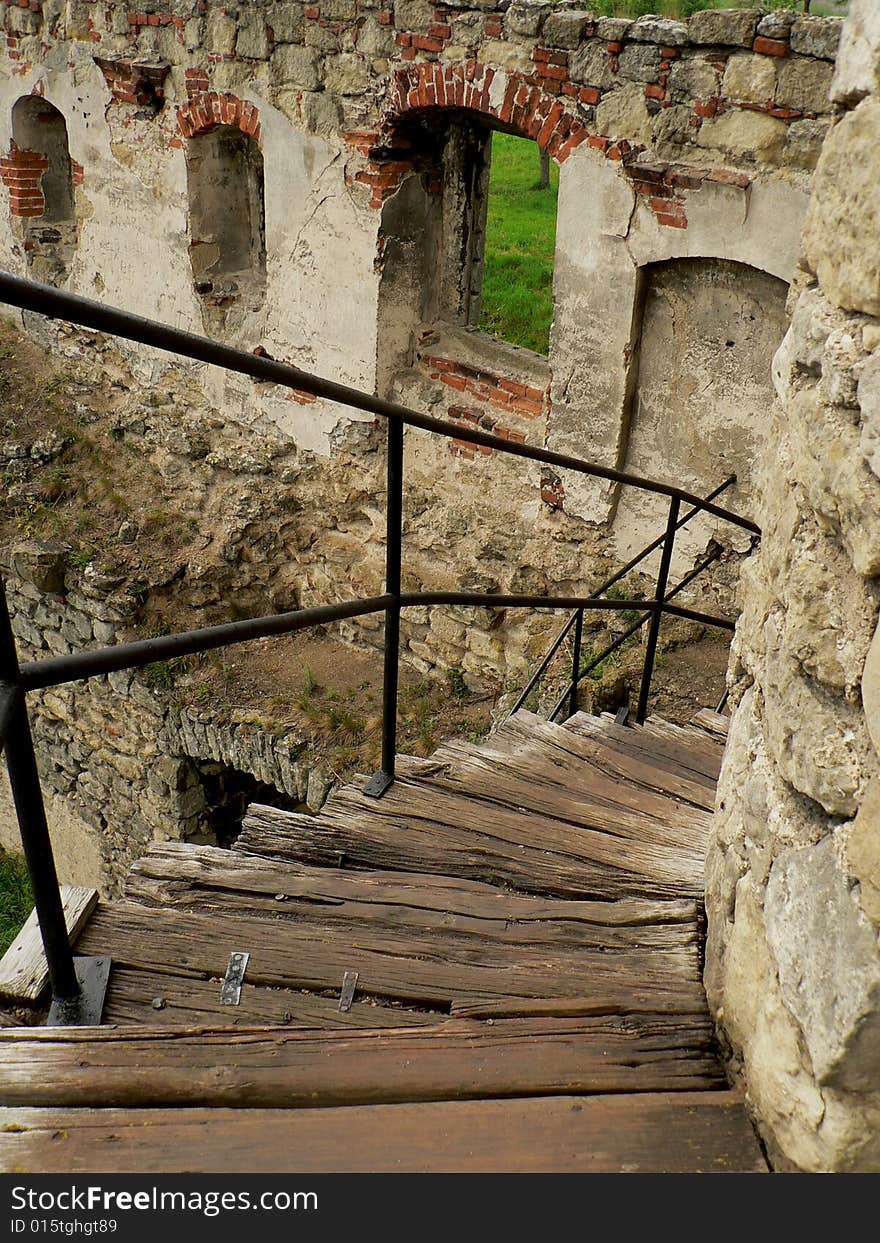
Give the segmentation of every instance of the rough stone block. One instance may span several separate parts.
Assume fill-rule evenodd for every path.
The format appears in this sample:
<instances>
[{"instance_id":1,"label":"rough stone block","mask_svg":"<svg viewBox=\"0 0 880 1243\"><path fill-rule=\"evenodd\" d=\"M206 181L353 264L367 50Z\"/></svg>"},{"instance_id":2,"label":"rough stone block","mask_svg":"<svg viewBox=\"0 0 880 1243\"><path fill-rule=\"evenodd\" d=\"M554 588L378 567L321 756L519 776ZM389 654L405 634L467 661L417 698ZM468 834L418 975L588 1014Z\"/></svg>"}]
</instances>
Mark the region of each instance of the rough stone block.
<instances>
[{"instance_id":1,"label":"rough stone block","mask_svg":"<svg viewBox=\"0 0 880 1243\"><path fill-rule=\"evenodd\" d=\"M739 101L765 104L772 100L776 92L777 66L774 58L768 58L751 55L735 55L730 58L724 75L722 91L726 97Z\"/></svg>"},{"instance_id":2,"label":"rough stone block","mask_svg":"<svg viewBox=\"0 0 880 1243\"><path fill-rule=\"evenodd\" d=\"M871 92L877 93L880 88L880 8L874 0L850 0L848 15L841 38L832 88L832 98L838 102L853 104Z\"/></svg>"},{"instance_id":3,"label":"rough stone block","mask_svg":"<svg viewBox=\"0 0 880 1243\"><path fill-rule=\"evenodd\" d=\"M286 42L296 42L302 38L304 26L303 3L282 3L273 5L272 12L272 28L276 44Z\"/></svg>"},{"instance_id":4,"label":"rough stone block","mask_svg":"<svg viewBox=\"0 0 880 1243\"><path fill-rule=\"evenodd\" d=\"M621 77L628 80L649 83L656 82L659 76L662 57L659 46L648 44L631 44L625 46L618 59L618 72Z\"/></svg>"},{"instance_id":5,"label":"rough stone block","mask_svg":"<svg viewBox=\"0 0 880 1243\"><path fill-rule=\"evenodd\" d=\"M307 90L314 90L321 85L323 77L323 66L322 59L314 49L289 44L275 49L272 61L279 83Z\"/></svg>"},{"instance_id":6,"label":"rough stone block","mask_svg":"<svg viewBox=\"0 0 880 1243\"><path fill-rule=\"evenodd\" d=\"M783 155L784 162L792 167L812 172L817 166L824 142L830 129L830 121L805 119L792 122L789 128Z\"/></svg>"},{"instance_id":7,"label":"rough stone block","mask_svg":"<svg viewBox=\"0 0 880 1243\"><path fill-rule=\"evenodd\" d=\"M853 1092L875 1091L880 1074L880 953L875 929L863 914L851 892L848 876L841 860L842 844L831 834L816 846L783 854L772 867L765 898L765 915L768 943L777 962L782 996L801 1026L818 1082Z\"/></svg>"},{"instance_id":8,"label":"rough stone block","mask_svg":"<svg viewBox=\"0 0 880 1243\"><path fill-rule=\"evenodd\" d=\"M569 76L573 82L593 86L600 90L609 88L615 83L615 77L610 68L609 55L604 44L591 42L586 44L571 57L569 68Z\"/></svg>"},{"instance_id":9,"label":"rough stone block","mask_svg":"<svg viewBox=\"0 0 880 1243\"><path fill-rule=\"evenodd\" d=\"M792 25L790 36L792 50L799 53L833 61L837 55L843 23L841 18L806 15L797 15Z\"/></svg>"},{"instance_id":10,"label":"rough stone block","mask_svg":"<svg viewBox=\"0 0 880 1243\"><path fill-rule=\"evenodd\" d=\"M753 158L764 163L777 163L783 149L788 129L784 122L764 114L750 111L732 111L704 121L697 135L697 144L702 147L718 149L736 156Z\"/></svg>"},{"instance_id":11,"label":"rough stone block","mask_svg":"<svg viewBox=\"0 0 880 1243\"><path fill-rule=\"evenodd\" d=\"M731 9L720 10L705 10L694 13L687 24L690 40L694 44L751 47L761 15L758 9Z\"/></svg>"},{"instance_id":12,"label":"rough stone block","mask_svg":"<svg viewBox=\"0 0 880 1243\"><path fill-rule=\"evenodd\" d=\"M757 26L757 36L776 40L787 40L796 15L793 10L781 9L770 13L762 17Z\"/></svg>"},{"instance_id":13,"label":"rough stone block","mask_svg":"<svg viewBox=\"0 0 880 1243\"><path fill-rule=\"evenodd\" d=\"M656 42L661 46L678 47L690 42L687 25L678 21L653 15L647 15L640 18L631 25L625 34L628 39L640 42Z\"/></svg>"},{"instance_id":14,"label":"rough stone block","mask_svg":"<svg viewBox=\"0 0 880 1243\"><path fill-rule=\"evenodd\" d=\"M826 140L814 179L812 202L804 230L804 250L809 269L816 274L824 291L839 307L880 316L880 214L877 210L877 185L880 178L880 149L876 140L880 129L880 101L868 98L831 130Z\"/></svg>"},{"instance_id":15,"label":"rough stone block","mask_svg":"<svg viewBox=\"0 0 880 1243\"><path fill-rule=\"evenodd\" d=\"M344 96L361 94L370 87L370 72L366 60L353 53L344 53L325 61L325 88L330 92Z\"/></svg>"},{"instance_id":16,"label":"rough stone block","mask_svg":"<svg viewBox=\"0 0 880 1243\"><path fill-rule=\"evenodd\" d=\"M876 928L880 925L880 779L869 787L846 839L846 859L849 873L857 883L856 897L862 910Z\"/></svg>"},{"instance_id":17,"label":"rough stone block","mask_svg":"<svg viewBox=\"0 0 880 1243\"><path fill-rule=\"evenodd\" d=\"M808 60L797 58L787 58L778 64L776 103L783 107L805 112L824 112L830 109L830 91L834 65L824 60Z\"/></svg>"},{"instance_id":18,"label":"rough stone block","mask_svg":"<svg viewBox=\"0 0 880 1243\"><path fill-rule=\"evenodd\" d=\"M588 25L592 25L594 19L593 14L584 10L571 10L551 13L544 22L543 33L544 43L549 46L570 49L577 48Z\"/></svg>"},{"instance_id":19,"label":"rough stone block","mask_svg":"<svg viewBox=\"0 0 880 1243\"><path fill-rule=\"evenodd\" d=\"M268 59L271 52L271 46L266 25L263 21L257 20L252 18L247 24L240 27L236 39L235 50L237 55L246 59Z\"/></svg>"},{"instance_id":20,"label":"rough stone block","mask_svg":"<svg viewBox=\"0 0 880 1243\"><path fill-rule=\"evenodd\" d=\"M512 33L528 37L533 37L539 34L544 22L550 11L550 6L542 0L515 0L508 10L505 20L505 28Z\"/></svg>"},{"instance_id":21,"label":"rough stone block","mask_svg":"<svg viewBox=\"0 0 880 1243\"><path fill-rule=\"evenodd\" d=\"M689 98L709 99L718 93L718 77L714 68L701 57L685 56L673 64L669 72L668 87L675 95Z\"/></svg>"},{"instance_id":22,"label":"rough stone block","mask_svg":"<svg viewBox=\"0 0 880 1243\"><path fill-rule=\"evenodd\" d=\"M11 560L14 572L19 578L35 587L40 593L51 594L63 592L67 559L67 551L62 545L36 540L21 542L13 546Z\"/></svg>"}]
</instances>

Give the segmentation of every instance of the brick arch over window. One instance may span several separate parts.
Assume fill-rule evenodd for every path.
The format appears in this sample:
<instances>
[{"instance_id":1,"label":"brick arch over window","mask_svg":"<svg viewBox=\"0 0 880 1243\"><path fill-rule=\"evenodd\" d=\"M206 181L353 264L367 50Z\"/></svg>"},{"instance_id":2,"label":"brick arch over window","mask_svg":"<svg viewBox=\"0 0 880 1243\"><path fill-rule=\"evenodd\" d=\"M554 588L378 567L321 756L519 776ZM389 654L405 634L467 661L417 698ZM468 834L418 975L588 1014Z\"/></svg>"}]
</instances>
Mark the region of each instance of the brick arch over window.
<instances>
[{"instance_id":1,"label":"brick arch over window","mask_svg":"<svg viewBox=\"0 0 880 1243\"><path fill-rule=\"evenodd\" d=\"M238 128L256 142L260 141L261 127L259 111L256 106L231 94L208 91L206 78L191 78L189 74L196 71L188 71L187 82L189 101L177 109L178 126L183 137L188 138L209 133L219 126Z\"/></svg>"},{"instance_id":2,"label":"brick arch over window","mask_svg":"<svg viewBox=\"0 0 880 1243\"><path fill-rule=\"evenodd\" d=\"M588 139L589 135L586 127L564 100L530 83L522 77L472 61L461 64L423 63L402 67L394 71L390 78L384 130L390 135L404 117L422 111L441 109L458 109L481 115L486 122L533 140L558 163L564 162L575 148Z\"/></svg>"},{"instance_id":3,"label":"brick arch over window","mask_svg":"<svg viewBox=\"0 0 880 1243\"><path fill-rule=\"evenodd\" d=\"M178 125L186 145L190 243L190 254L195 288L202 297L204 307L229 309L237 304L253 311L261 305L265 290L266 258L263 156L259 144L261 129L259 109L233 95L207 91L207 81L199 71L188 71L189 101L177 109Z\"/></svg>"}]
</instances>

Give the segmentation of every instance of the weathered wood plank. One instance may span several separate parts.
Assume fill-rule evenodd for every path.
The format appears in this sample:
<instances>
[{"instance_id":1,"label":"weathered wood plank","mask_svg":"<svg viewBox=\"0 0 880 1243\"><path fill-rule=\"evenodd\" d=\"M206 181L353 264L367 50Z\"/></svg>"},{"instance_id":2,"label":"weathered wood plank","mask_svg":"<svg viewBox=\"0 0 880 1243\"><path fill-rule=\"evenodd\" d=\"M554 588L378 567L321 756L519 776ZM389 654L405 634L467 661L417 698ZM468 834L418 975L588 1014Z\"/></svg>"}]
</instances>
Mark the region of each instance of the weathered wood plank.
<instances>
[{"instance_id":1,"label":"weathered wood plank","mask_svg":"<svg viewBox=\"0 0 880 1243\"><path fill-rule=\"evenodd\" d=\"M720 761L699 754L694 746L671 737L666 731L649 726L621 726L610 716L595 717L584 713L578 713L566 722L564 728L582 737L589 737L634 759L639 758L663 774L667 781L673 778L692 783L703 790L715 788Z\"/></svg>"},{"instance_id":2,"label":"weathered wood plank","mask_svg":"<svg viewBox=\"0 0 880 1243\"><path fill-rule=\"evenodd\" d=\"M646 741L640 741L636 729L617 726L611 718L599 718L583 713L576 713L560 728L566 739L556 737L560 747L568 748L573 755L591 760L606 772L617 777L621 782L668 795L706 811L713 811L715 782L704 774L691 770L687 771L652 750ZM531 727L531 714L522 711L516 715L527 727Z\"/></svg>"},{"instance_id":3,"label":"weathered wood plank","mask_svg":"<svg viewBox=\"0 0 880 1243\"><path fill-rule=\"evenodd\" d=\"M477 750L460 741L445 745L434 767L410 766L407 757L400 757L398 773L407 779L559 820L584 829L600 830L641 843L648 842L675 849L704 852L711 820L706 811L636 786L625 786L588 761L576 759L552 741L533 737L529 745L516 746L508 739L493 746L485 744Z\"/></svg>"},{"instance_id":4,"label":"weathered wood plank","mask_svg":"<svg viewBox=\"0 0 880 1243\"><path fill-rule=\"evenodd\" d=\"M564 1097L295 1110L229 1110L219 1109L125 1110L0 1108L0 1169L47 1173L143 1173L496 1172L601 1173L766 1172L766 1166L738 1095L731 1091L617 1096Z\"/></svg>"},{"instance_id":5,"label":"weathered wood plank","mask_svg":"<svg viewBox=\"0 0 880 1243\"><path fill-rule=\"evenodd\" d=\"M708 1015L708 1007L704 990L700 981L693 981L691 987L663 994L647 991L634 991L631 986L620 987L615 981L605 985L601 991L582 998L510 998L499 1000L452 1002L451 1013L453 1017L480 1019L546 1017L576 1017L641 1014Z\"/></svg>"},{"instance_id":6,"label":"weathered wood plank","mask_svg":"<svg viewBox=\"0 0 880 1243\"><path fill-rule=\"evenodd\" d=\"M698 907L695 901L625 898L610 902L565 901L515 894L476 882L455 878L393 872L347 872L272 861L218 849L171 843L156 845L131 869L126 886L126 898L143 906L229 914L234 913L314 925L315 936L322 936L328 927L387 928L396 936L401 929L413 928L421 935L434 928L444 936L459 934L510 945L544 943L568 945L667 947L689 942L697 937Z\"/></svg>"},{"instance_id":7,"label":"weathered wood plank","mask_svg":"<svg viewBox=\"0 0 880 1243\"><path fill-rule=\"evenodd\" d=\"M729 730L730 718L727 716L707 708L702 708L693 716L693 724L723 742L727 739Z\"/></svg>"},{"instance_id":8,"label":"weathered wood plank","mask_svg":"<svg viewBox=\"0 0 880 1243\"><path fill-rule=\"evenodd\" d=\"M108 1024L150 1024L174 1026L217 1024L239 1027L263 1024L323 1029L332 1028L385 1028L436 1024L449 1018L445 1011L432 1011L387 1004L356 997L350 1010L339 1012L337 998L276 987L265 987L248 983L242 992L240 1004L233 1007L220 1004L220 982L189 973L161 972L126 968L114 963L104 1011L104 1022Z\"/></svg>"},{"instance_id":9,"label":"weathered wood plank","mask_svg":"<svg viewBox=\"0 0 880 1243\"><path fill-rule=\"evenodd\" d=\"M49 976L36 911L33 910L21 930L0 961L0 997L11 1000L36 1003L49 984ZM98 901L98 891L93 888L68 885L61 885L61 896L68 933L72 944L76 940Z\"/></svg>"},{"instance_id":10,"label":"weathered wood plank","mask_svg":"<svg viewBox=\"0 0 880 1243\"><path fill-rule=\"evenodd\" d=\"M0 1030L0 1089L5 1105L110 1107L181 1106L305 1108L507 1096L717 1089L725 1084L708 1016L633 1015L566 1018L510 1018L489 1023L458 1019L430 1028L311 1032L291 1029L197 1030L190 1033L164 1028L141 1030L136 1035L107 1029L38 1037Z\"/></svg>"},{"instance_id":11,"label":"weathered wood plank","mask_svg":"<svg viewBox=\"0 0 880 1243\"><path fill-rule=\"evenodd\" d=\"M634 987L664 992L699 978L698 945L686 943L670 948L604 950L565 945L493 943L483 936L444 935L436 929L402 931L327 927L319 938L313 927L280 918L270 920L163 910L159 913L123 902L106 910L98 908L82 938L84 952L112 955L115 964L127 968L201 974L205 979L222 979L231 949L246 950L251 953L244 985L338 992L345 970L358 970L360 994L412 1002L430 1009L448 1007L453 1000L502 998L512 996L581 996L613 979L631 982Z\"/></svg>"},{"instance_id":12,"label":"weathered wood plank","mask_svg":"<svg viewBox=\"0 0 880 1243\"><path fill-rule=\"evenodd\" d=\"M362 867L419 872L443 872L523 890L567 897L611 899L629 894L700 898L703 892L704 852L680 850L574 826L553 818L470 799L466 795L413 783L399 779L377 803L352 786L340 788L307 832L288 820L292 832L284 833L284 812L253 805L245 818L240 850L264 855L278 849L281 837L288 836L286 856L319 863L334 854ZM279 830L271 841L264 834L271 826Z\"/></svg>"}]
</instances>

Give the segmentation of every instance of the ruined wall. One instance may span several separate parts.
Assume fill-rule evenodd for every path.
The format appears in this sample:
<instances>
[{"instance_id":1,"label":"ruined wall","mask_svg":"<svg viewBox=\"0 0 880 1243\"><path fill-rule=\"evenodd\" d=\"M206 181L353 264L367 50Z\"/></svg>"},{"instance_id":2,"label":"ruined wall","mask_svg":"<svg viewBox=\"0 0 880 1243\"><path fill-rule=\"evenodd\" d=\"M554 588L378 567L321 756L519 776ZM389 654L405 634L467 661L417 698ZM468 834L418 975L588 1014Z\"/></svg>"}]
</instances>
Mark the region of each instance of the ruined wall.
<instances>
[{"instance_id":1,"label":"ruined wall","mask_svg":"<svg viewBox=\"0 0 880 1243\"><path fill-rule=\"evenodd\" d=\"M679 471L681 463L657 451L668 417L639 418L639 364L659 342L643 341L644 324L675 351L691 348L683 317L645 312L654 272L672 264L730 266L733 305L762 301L765 282L792 280L815 161L837 106L827 102L840 22L757 10L697 14L688 21L601 19L571 4L353 0L225 6L212 0L14 3L2 5L7 48L0 55L0 183L0 265L34 274L34 231L44 211L44 152L22 146L13 121L18 100L42 99L66 121L75 221L58 244L48 239L39 272L69 289L287 360L343 382L397 396L430 413L613 466ZM178 401L152 429L153 403L185 388L156 351L131 350L127 359L152 407L119 429L199 497L191 516L211 538L167 573L143 576L147 595L190 603L218 621L223 600L251 612L265 600L310 604L379 591L382 571L382 445L380 429L326 402L200 367L189 372L201 395ZM583 593L597 584L625 552L657 535L657 514L600 484L414 433L408 435L404 587ZM553 324L548 358L472 331L479 270L480 205L462 205L450 188L483 184L464 162L496 128L535 140L560 166ZM404 654L420 669L454 664L474 686L483 678L516 679L541 654L555 623L545 616L434 609L407 613ZM212 248L227 235L192 186L199 155L229 136L222 176L237 163L250 180L239 201L252 205L262 159L263 213L251 208L249 279L241 280L241 262L218 268ZM688 482L707 491L735 468L741 480L731 507L750 508L749 443L762 439L761 401L749 395L752 428L733 443L729 411L715 389L700 396L723 435ZM712 537L746 552L720 524L700 520L679 548L676 573L687 568ZM735 558L693 599L711 610L736 607ZM773 311L740 357L756 373L780 321ZM83 343L62 333L57 348L74 354ZM290 520L272 523L279 504L290 505Z\"/></svg>"},{"instance_id":2,"label":"ruined wall","mask_svg":"<svg viewBox=\"0 0 880 1243\"><path fill-rule=\"evenodd\" d=\"M880 641L877 637L880 561L880 472L876 450L880 412L880 219L877 212L878 138L880 131L880 14L871 0L853 0L831 94L846 110L830 134L818 167L790 329L773 365L778 402L773 412L758 508L764 535L760 554L746 567L745 602L731 674L735 712L721 779L708 877L709 940L706 978L710 999L732 1045L761 1128L778 1159L808 1170L880 1170L880 797Z\"/></svg>"}]
</instances>

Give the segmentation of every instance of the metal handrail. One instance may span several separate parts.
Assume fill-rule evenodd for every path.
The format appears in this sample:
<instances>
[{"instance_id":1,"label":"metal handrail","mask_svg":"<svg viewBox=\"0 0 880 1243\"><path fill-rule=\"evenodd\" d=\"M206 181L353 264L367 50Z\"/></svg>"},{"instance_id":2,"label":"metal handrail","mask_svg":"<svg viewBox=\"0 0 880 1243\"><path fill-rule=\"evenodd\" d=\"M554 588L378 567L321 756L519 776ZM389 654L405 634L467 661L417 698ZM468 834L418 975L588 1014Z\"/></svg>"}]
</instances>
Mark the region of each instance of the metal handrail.
<instances>
[{"instance_id":1,"label":"metal handrail","mask_svg":"<svg viewBox=\"0 0 880 1243\"><path fill-rule=\"evenodd\" d=\"M580 610L576 609L569 617L510 710L511 714L520 709L540 681L570 631L578 622ZM652 541L591 593L591 597L599 598L644 560L664 542L665 532ZM736 475L732 475L704 498L710 501L736 482ZM693 507L689 512L679 519L676 525L676 531L683 528L699 510ZM548 719L554 720L564 700L564 695ZM595 663L606 657L620 644L614 643ZM579 640L576 635L575 654L579 658ZM676 591L681 589L685 584L680 584ZM630 629L626 637L635 631ZM640 628L641 622L635 629Z\"/></svg>"},{"instance_id":2,"label":"metal handrail","mask_svg":"<svg viewBox=\"0 0 880 1243\"><path fill-rule=\"evenodd\" d=\"M492 608L574 609L579 629L585 610L642 608L650 625L640 704L647 701L657 636L664 615L669 614L732 630L731 619L702 613L669 603L680 587L666 591L675 533L695 512L707 513L758 535L756 524L713 503L730 480L705 499L677 487L423 415L404 406L313 375L264 355L250 353L6 273L0 273L0 301L279 385L303 391L387 419L386 590L379 596L297 610L20 664L1 577L0 582L0 730L52 986L53 1006L49 1022L94 1022L95 1003L78 1005L84 994L67 935L25 699L30 692L166 659L379 612L385 614L382 765L364 791L379 798L395 779L400 612L411 606L447 605ZM607 588L653 549L663 546L654 600L614 600L595 592L585 597L459 592L404 593L401 588L404 462L404 425L490 448L502 454L539 462L668 497L669 514L665 533L603 587ZM684 520L678 517L682 503L694 507Z\"/></svg>"}]
</instances>

